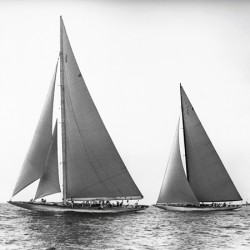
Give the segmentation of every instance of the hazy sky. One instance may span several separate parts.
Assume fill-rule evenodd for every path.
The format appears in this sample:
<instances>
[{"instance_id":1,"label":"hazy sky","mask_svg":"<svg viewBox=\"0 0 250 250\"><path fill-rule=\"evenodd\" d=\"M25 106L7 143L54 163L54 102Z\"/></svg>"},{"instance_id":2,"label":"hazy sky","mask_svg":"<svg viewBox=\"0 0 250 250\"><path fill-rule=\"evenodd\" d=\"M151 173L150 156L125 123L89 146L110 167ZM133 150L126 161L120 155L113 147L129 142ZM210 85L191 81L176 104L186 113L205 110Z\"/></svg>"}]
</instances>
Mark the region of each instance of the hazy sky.
<instances>
[{"instance_id":1,"label":"hazy sky","mask_svg":"<svg viewBox=\"0 0 250 250\"><path fill-rule=\"evenodd\" d=\"M173 140L180 111L179 84L181 82L211 140L243 199L250 201L250 31L250 1L167 1L147 0L128 1L124 0L38 1L0 1L0 78L1 88L0 95L1 125L0 164L1 168L0 181L0 201L9 201L34 132L49 86L59 52L59 16L62 15L71 44L83 76L94 101L115 144L129 171L145 198L143 202L151 204L156 202L160 189ZM35 195L34 187L30 187L19 196L31 199Z\"/></svg>"}]
</instances>

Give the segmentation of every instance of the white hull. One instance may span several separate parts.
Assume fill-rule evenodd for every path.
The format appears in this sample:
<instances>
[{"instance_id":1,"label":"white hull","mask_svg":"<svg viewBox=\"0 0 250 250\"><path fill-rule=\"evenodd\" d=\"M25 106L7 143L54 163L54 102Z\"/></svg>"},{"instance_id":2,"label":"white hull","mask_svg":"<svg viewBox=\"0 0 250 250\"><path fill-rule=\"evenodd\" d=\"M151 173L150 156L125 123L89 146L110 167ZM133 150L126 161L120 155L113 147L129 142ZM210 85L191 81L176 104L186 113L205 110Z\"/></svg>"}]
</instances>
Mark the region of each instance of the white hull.
<instances>
[{"instance_id":1,"label":"white hull","mask_svg":"<svg viewBox=\"0 0 250 250\"><path fill-rule=\"evenodd\" d=\"M17 201L15 202L9 201L8 203L25 209L32 210L40 212L73 212L89 214L107 214L124 213L135 212L143 210L147 208L148 206L143 205L135 207L131 206L117 207L108 208L108 207L101 209L97 207L83 207L80 205L75 205L74 207L62 205L63 204L49 203L41 203L21 202Z\"/></svg>"},{"instance_id":2,"label":"white hull","mask_svg":"<svg viewBox=\"0 0 250 250\"><path fill-rule=\"evenodd\" d=\"M174 206L162 204L160 205L154 205L154 206L165 210L172 211L189 212L205 212L222 211L226 211L233 210L241 208L241 206L237 205L226 206L222 207L214 207L210 206L200 207L188 207L180 206L172 205Z\"/></svg>"}]
</instances>

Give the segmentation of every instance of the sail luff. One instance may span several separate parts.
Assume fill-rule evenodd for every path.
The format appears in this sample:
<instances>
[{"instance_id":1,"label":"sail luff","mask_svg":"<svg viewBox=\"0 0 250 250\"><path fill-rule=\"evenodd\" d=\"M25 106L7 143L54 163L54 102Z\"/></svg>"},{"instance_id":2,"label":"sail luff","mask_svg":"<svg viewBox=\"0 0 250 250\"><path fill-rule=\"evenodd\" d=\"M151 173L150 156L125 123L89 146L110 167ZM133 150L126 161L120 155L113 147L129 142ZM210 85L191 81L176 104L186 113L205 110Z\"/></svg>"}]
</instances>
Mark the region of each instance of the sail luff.
<instances>
[{"instance_id":1,"label":"sail luff","mask_svg":"<svg viewBox=\"0 0 250 250\"><path fill-rule=\"evenodd\" d=\"M46 158L48 153L48 151L52 136L52 121L53 111L54 93L55 87L56 77L58 62L57 62L54 73L47 96L44 104L40 118L35 131L32 141L26 156L12 196L14 196L26 187L38 179L42 177L45 165Z\"/></svg>"},{"instance_id":2,"label":"sail luff","mask_svg":"<svg viewBox=\"0 0 250 250\"><path fill-rule=\"evenodd\" d=\"M187 180L189 180L189 173L188 164L186 152L187 152L186 147L186 140L185 125L184 126L185 122L183 114L183 110L184 108L183 106L182 93L181 89L182 87L180 83L180 95L181 99L180 97L181 101L181 116L183 127L183 135L184 141L183 139L184 144L184 148L185 152L184 157L185 157L186 169Z\"/></svg>"},{"instance_id":3,"label":"sail luff","mask_svg":"<svg viewBox=\"0 0 250 250\"><path fill-rule=\"evenodd\" d=\"M66 173L67 175L66 166L66 162L67 164L66 157L66 136L65 109L65 93L64 74L64 62L63 43L63 38L64 26L62 16L60 16L60 86L61 100L60 105L61 103L61 132L62 136L61 139L62 143L61 147L62 151L61 157L62 173L62 177L63 199L63 203L66 204L67 194L66 195L67 189L67 178Z\"/></svg>"}]
</instances>

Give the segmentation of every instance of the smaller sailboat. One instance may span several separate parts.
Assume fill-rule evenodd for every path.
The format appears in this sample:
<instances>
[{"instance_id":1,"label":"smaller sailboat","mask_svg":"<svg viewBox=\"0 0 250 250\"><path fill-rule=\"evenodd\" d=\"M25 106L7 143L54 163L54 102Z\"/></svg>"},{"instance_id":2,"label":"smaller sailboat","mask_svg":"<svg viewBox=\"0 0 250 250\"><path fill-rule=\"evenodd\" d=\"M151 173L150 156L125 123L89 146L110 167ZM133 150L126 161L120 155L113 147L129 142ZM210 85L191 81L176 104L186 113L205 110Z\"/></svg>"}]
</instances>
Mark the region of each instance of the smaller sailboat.
<instances>
[{"instance_id":1,"label":"smaller sailboat","mask_svg":"<svg viewBox=\"0 0 250 250\"><path fill-rule=\"evenodd\" d=\"M53 106L55 91L57 64L55 71L43 109L35 133L13 193L14 196L34 182L40 180L35 197L30 202L20 201L9 201L10 204L23 208L38 211L43 211L66 212L70 211L82 213L117 213L134 212L142 210L148 207L144 205L138 205L138 202L129 205L129 200L141 200L143 196L130 175L115 146L100 116L84 81L71 47L62 18L60 18L60 101L61 116L59 114L53 130ZM61 192L61 186L62 186L62 202L47 202L42 197ZM62 185L60 184L58 167L60 161L62 176ZM60 124L60 134L56 132ZM37 200L42 198L42 202Z\"/></svg>"},{"instance_id":2,"label":"smaller sailboat","mask_svg":"<svg viewBox=\"0 0 250 250\"><path fill-rule=\"evenodd\" d=\"M211 142L182 86L180 86L181 104L181 113L183 129L183 136L185 155L185 164L183 164L181 154L179 137L180 129L180 119L178 123L175 136L170 155L160 192L156 206L165 210L180 211L217 211L238 209L241 205L230 205L229 202L242 200L242 199ZM184 169L183 165L186 165L186 172Z\"/></svg>"}]
</instances>

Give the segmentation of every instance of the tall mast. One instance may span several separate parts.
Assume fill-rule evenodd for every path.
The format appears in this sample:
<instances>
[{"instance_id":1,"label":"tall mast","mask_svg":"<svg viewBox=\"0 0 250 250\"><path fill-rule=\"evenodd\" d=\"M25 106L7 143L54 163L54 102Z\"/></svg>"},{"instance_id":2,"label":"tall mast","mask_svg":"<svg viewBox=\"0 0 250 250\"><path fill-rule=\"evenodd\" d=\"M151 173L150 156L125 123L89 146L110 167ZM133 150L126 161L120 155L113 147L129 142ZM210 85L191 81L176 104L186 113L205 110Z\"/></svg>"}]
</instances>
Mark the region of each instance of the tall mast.
<instances>
[{"instance_id":1,"label":"tall mast","mask_svg":"<svg viewBox=\"0 0 250 250\"><path fill-rule=\"evenodd\" d=\"M186 169L187 179L189 182L189 174L188 167L187 156L186 151L187 153L186 146L186 138L185 127L184 118L183 111L184 113L183 107L182 92L182 87L180 83L180 89L181 105L181 113L183 128L184 145L185 152L184 156L185 156Z\"/></svg>"},{"instance_id":2,"label":"tall mast","mask_svg":"<svg viewBox=\"0 0 250 250\"><path fill-rule=\"evenodd\" d=\"M63 23L62 16L60 16L60 78L61 106L61 120L62 146L62 163L61 161L62 167L62 171L63 181L62 185L63 189L63 204L66 204L66 142L65 115L65 100L64 81L64 63L63 44Z\"/></svg>"}]
</instances>

